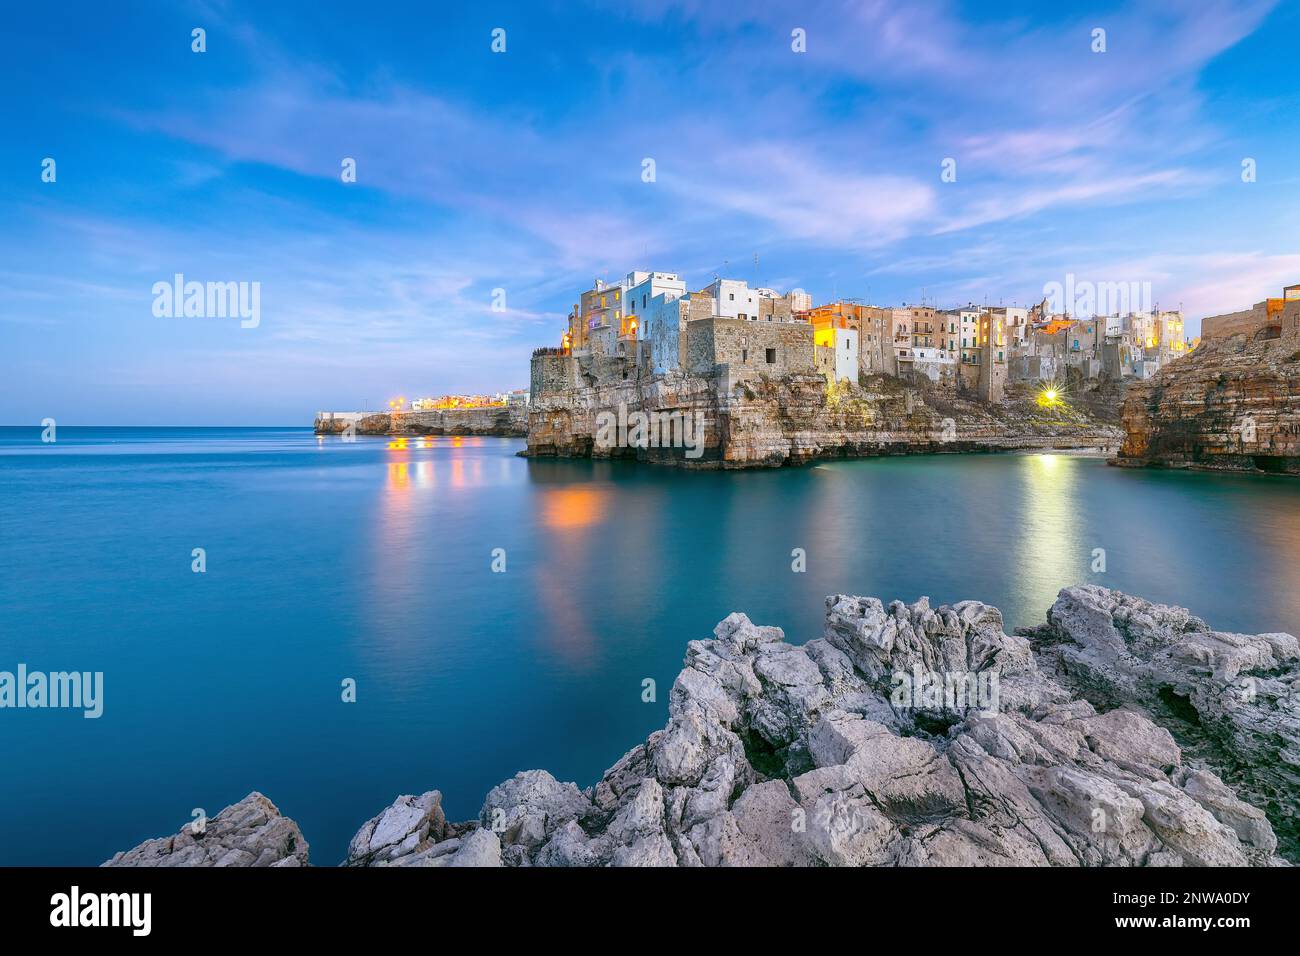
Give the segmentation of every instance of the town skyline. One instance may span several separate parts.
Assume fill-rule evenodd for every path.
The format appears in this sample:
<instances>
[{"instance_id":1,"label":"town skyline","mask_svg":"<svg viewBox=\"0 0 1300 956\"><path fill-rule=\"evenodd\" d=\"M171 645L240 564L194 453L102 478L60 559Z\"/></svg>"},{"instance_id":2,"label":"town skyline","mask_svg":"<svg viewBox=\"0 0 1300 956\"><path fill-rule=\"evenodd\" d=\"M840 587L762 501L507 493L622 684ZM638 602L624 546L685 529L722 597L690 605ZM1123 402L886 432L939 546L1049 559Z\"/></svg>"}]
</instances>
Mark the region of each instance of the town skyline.
<instances>
[{"instance_id":1,"label":"town skyline","mask_svg":"<svg viewBox=\"0 0 1300 956\"><path fill-rule=\"evenodd\" d=\"M693 290L719 277L810 294L817 304L849 297L881 305L1034 305L1048 282L1149 282L1160 309L1182 309L1192 338L1202 317L1244 308L1300 276L1300 252L1284 246L1300 200L1300 175L1286 149L1300 116L1285 53L1300 21L1295 6L1263 2L1178 9L1161 3L1067 15L1046 4L1014 4L994 12L930 2L901 11L845 2L769 8L687 2L430 12L414 5L385 23L326 5L310 21L237 3L15 13L23 46L5 45L17 79L9 91L3 244L9 295L0 312L9 386L0 395L0 423L306 425L314 409L374 405L399 394L490 394L526 385L531 350L556 342L579 290L637 269L677 272ZM180 273L201 282L259 283L261 321L154 313L152 288Z\"/></svg>"}]
</instances>

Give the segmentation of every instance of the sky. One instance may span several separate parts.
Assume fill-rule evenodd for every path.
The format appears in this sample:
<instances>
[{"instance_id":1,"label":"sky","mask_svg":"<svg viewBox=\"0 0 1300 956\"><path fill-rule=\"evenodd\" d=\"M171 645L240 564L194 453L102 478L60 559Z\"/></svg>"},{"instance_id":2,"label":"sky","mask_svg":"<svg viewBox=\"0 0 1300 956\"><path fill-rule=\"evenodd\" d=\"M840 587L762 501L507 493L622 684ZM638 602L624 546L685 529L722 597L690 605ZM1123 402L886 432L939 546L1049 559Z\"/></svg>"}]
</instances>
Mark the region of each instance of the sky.
<instances>
[{"instance_id":1,"label":"sky","mask_svg":"<svg viewBox=\"0 0 1300 956\"><path fill-rule=\"evenodd\" d=\"M381 408L389 398L525 388L532 348L558 344L568 310L597 276L614 282L636 268L680 273L692 289L721 276L885 305L1033 304L1049 282L1150 282L1155 305L1184 309L1193 335L1202 316L1246 307L1300 280L1300 75L1294 70L1300 3L1247 0L1113 4L842 0L645 0L494 3L134 2L12 5L0 42L5 79L0 96L0 424L309 425L317 409ZM258 321L160 312L154 284L185 281L257 283ZM355 161L355 182L344 182L344 160Z\"/></svg>"}]
</instances>

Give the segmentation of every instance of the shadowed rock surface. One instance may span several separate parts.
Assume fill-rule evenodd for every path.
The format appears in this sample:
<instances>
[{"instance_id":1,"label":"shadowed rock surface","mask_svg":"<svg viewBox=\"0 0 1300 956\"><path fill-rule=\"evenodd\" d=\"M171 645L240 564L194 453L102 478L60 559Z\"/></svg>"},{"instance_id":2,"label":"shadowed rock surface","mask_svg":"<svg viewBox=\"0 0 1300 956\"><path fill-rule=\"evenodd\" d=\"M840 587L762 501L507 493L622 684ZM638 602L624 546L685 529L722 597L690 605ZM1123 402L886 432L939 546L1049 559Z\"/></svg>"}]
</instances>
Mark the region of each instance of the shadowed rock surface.
<instances>
[{"instance_id":1,"label":"shadowed rock surface","mask_svg":"<svg viewBox=\"0 0 1300 956\"><path fill-rule=\"evenodd\" d=\"M1300 648L1295 637L1287 634L1243 635L1216 631L1185 609L1157 604L1097 586L1081 586L1062 590L1043 627L1024 631L1040 647L1041 663L1075 694L1100 707L1137 707L1171 731L1187 760L1200 761L1213 768L1246 802L1265 811L1278 837L1282 856L1300 862ZM1238 830L1259 825L1253 821L1232 823Z\"/></svg>"},{"instance_id":2,"label":"shadowed rock surface","mask_svg":"<svg viewBox=\"0 0 1300 956\"><path fill-rule=\"evenodd\" d=\"M490 791L477 820L449 825L442 812L440 792L401 797L357 831L344 864L353 866L1084 865L1279 865L1278 841L1264 809L1281 819L1294 812L1296 711L1280 704L1294 680L1297 641L1289 635L1222 635L1185 612L1091 586L1063 589L1046 625L1027 636L1006 634L999 610L972 600L941 608L841 595L829 597L823 636L802 646L787 644L780 628L755 626L744 614L731 614L715 628L713 639L688 642L685 664L670 692L668 725L628 752L585 791L538 769L521 773ZM1161 701L1164 682L1222 724L1222 735L1188 736ZM1261 683L1248 707L1219 699L1243 674ZM1221 769L1258 801L1245 802L1218 776ZM1189 742L1187 752L1160 722L1167 720ZM197 856L192 865L214 865L211 856ZM905 673L918 691L903 695ZM1231 745L1235 764L1220 763Z\"/></svg>"},{"instance_id":3,"label":"shadowed rock surface","mask_svg":"<svg viewBox=\"0 0 1300 956\"><path fill-rule=\"evenodd\" d=\"M202 832L194 833L193 824L187 823L176 835L147 841L128 851L119 853L102 865L108 867L149 866L205 866L290 867L307 865L309 848L297 824L281 814L277 807L261 793L253 792L237 803L226 808L214 818L207 820Z\"/></svg>"}]
</instances>

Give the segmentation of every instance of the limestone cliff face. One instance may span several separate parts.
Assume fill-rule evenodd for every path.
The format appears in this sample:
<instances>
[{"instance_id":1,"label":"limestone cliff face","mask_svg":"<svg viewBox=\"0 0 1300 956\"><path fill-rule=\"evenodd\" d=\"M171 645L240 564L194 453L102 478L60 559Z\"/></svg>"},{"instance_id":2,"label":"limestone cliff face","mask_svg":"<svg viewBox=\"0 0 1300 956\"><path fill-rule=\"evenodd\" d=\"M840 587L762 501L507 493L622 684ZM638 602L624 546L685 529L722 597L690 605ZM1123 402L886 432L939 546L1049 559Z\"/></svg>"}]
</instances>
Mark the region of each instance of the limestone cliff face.
<instances>
[{"instance_id":1,"label":"limestone cliff face","mask_svg":"<svg viewBox=\"0 0 1300 956\"><path fill-rule=\"evenodd\" d=\"M1225 340L1205 342L1191 354L1167 366L1152 381L1131 388L1121 413L1125 439L1115 464L1300 474L1300 338L1294 335L1255 341L1240 333Z\"/></svg>"},{"instance_id":2,"label":"limestone cliff face","mask_svg":"<svg viewBox=\"0 0 1300 956\"><path fill-rule=\"evenodd\" d=\"M527 433L527 406L516 406L426 410L368 415L356 422L355 433L363 435L466 435L522 437ZM318 418L315 423L316 434L342 434L346 426L345 420Z\"/></svg>"},{"instance_id":3,"label":"limestone cliff face","mask_svg":"<svg viewBox=\"0 0 1300 956\"><path fill-rule=\"evenodd\" d=\"M1088 414L1068 408L1046 412L1036 407L1030 394L1018 394L1006 403L991 406L933 388L911 387L889 376L872 376L862 385L842 384L828 388L822 375L807 374L729 381L724 373L716 378L670 375L653 379L574 388L535 397L528 416L528 456L597 457L631 457L659 463L702 468L742 468L796 464L818 459L923 452L950 452L1026 448L1081 448L1112 451L1119 445L1120 430ZM620 406L626 410L697 416L703 427L703 451L696 459L687 456L683 447L641 447L597 441L601 412L619 413Z\"/></svg>"}]
</instances>

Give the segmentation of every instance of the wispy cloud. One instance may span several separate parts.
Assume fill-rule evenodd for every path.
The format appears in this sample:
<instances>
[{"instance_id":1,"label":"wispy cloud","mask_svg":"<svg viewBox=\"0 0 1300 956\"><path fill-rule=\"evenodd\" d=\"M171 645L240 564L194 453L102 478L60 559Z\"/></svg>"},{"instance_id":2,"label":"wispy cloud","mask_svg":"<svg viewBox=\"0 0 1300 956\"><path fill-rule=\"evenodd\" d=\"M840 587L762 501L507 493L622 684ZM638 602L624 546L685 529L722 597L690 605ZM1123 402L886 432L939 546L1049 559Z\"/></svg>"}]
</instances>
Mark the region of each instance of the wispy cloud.
<instances>
[{"instance_id":1,"label":"wispy cloud","mask_svg":"<svg viewBox=\"0 0 1300 956\"><path fill-rule=\"evenodd\" d=\"M93 399L94 369L111 365L116 384L149 393L149 381L193 381L217 395L266 388L268 408L288 409L337 388L354 368L359 391L506 387L526 378L528 350L556 338L566 311L591 278L645 267L682 271L693 286L721 269L810 289L818 297L869 286L878 302L933 297L1026 300L1063 271L1157 279L1163 295L1192 312L1247 305L1299 271L1284 226L1300 209L1285 147L1295 131L1293 84L1272 50L1295 19L1269 0L1143 3L1085 14L1049 8L1020 15L942 0L811 0L799 3L631 0L502 8L510 52L493 56L481 16L411 7L394 20L341 21L326 4L315 18L291 20L233 0L191 8L209 28L210 53L155 66L138 56L140 38L107 22L93 68L39 37L14 53L16 77L43 70L49 89L14 114L13 139L34 155L60 154L58 187L7 184L3 238L8 296L0 311L21 386ZM253 336L204 325L160 325L148 312L148 286L178 271L201 278L261 280L265 321ZM50 362L37 343L54 328L68 345L64 363ZM1261 182L1247 187L1237 176L1242 155L1260 157ZM174 24L152 25L144 43L171 43ZM342 158L356 159L358 183L340 182ZM1106 53L1090 52L1092 29L1106 29ZM806 30L807 53L790 49L793 29ZM941 181L941 162L956 160L957 182ZM496 288L505 290L507 312L490 307ZM655 160L655 181L642 181L642 160Z\"/></svg>"}]
</instances>

